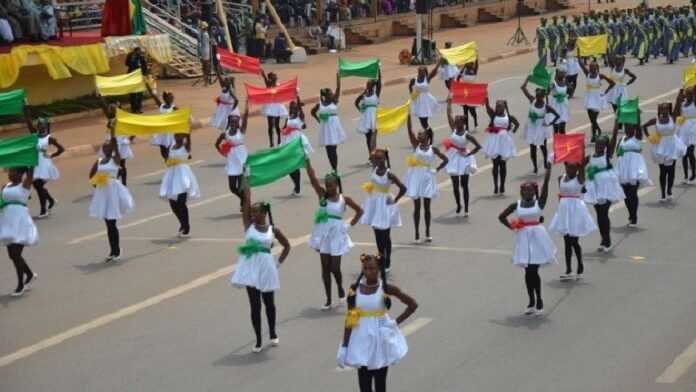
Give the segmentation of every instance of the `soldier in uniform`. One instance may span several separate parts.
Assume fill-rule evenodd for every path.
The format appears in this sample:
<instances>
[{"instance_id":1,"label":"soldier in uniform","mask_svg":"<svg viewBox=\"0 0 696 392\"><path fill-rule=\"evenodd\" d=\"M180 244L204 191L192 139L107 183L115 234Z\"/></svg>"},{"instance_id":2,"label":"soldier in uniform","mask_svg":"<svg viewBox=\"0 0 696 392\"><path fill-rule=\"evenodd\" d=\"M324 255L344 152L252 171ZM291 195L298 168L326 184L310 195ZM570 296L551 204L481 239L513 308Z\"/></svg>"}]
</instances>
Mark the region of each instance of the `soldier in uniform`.
<instances>
[{"instance_id":1,"label":"soldier in uniform","mask_svg":"<svg viewBox=\"0 0 696 392\"><path fill-rule=\"evenodd\" d=\"M556 26L557 20L557 16L553 16L552 24L548 25L546 29L548 41L548 52L551 60L554 66L556 66L558 57L558 37L557 24Z\"/></svg>"},{"instance_id":2,"label":"soldier in uniform","mask_svg":"<svg viewBox=\"0 0 696 392\"><path fill-rule=\"evenodd\" d=\"M536 31L535 41L537 42L537 45L539 61L546 65L547 56L548 52L548 42L546 26L546 18L541 17L540 20L540 25Z\"/></svg>"}]
</instances>

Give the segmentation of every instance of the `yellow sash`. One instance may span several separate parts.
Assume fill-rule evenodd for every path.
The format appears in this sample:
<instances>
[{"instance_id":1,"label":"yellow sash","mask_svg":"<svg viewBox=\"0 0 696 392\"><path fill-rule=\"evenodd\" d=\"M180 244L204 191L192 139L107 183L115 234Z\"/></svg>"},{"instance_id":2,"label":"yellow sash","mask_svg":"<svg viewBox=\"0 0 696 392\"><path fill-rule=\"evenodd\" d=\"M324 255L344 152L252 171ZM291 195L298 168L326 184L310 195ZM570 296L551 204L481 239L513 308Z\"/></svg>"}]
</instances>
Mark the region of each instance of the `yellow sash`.
<instances>
[{"instance_id":1,"label":"yellow sash","mask_svg":"<svg viewBox=\"0 0 696 392\"><path fill-rule=\"evenodd\" d=\"M179 159L174 158L170 158L166 160L165 163L168 168L171 167L181 164L182 164L186 161Z\"/></svg>"},{"instance_id":2,"label":"yellow sash","mask_svg":"<svg viewBox=\"0 0 696 392\"><path fill-rule=\"evenodd\" d=\"M651 144L655 145L660 143L661 139L662 138L660 134L656 132L649 134L648 140Z\"/></svg>"},{"instance_id":3,"label":"yellow sash","mask_svg":"<svg viewBox=\"0 0 696 392\"><path fill-rule=\"evenodd\" d=\"M430 164L421 160L417 159L415 155L409 155L406 160L406 163L408 167L413 168L418 167L422 167L429 168Z\"/></svg>"},{"instance_id":4,"label":"yellow sash","mask_svg":"<svg viewBox=\"0 0 696 392\"><path fill-rule=\"evenodd\" d=\"M346 328L352 328L356 327L359 323L360 318L379 317L383 317L387 314L385 310L365 311L359 308L353 308L346 313L346 317L345 324Z\"/></svg>"},{"instance_id":5,"label":"yellow sash","mask_svg":"<svg viewBox=\"0 0 696 392\"><path fill-rule=\"evenodd\" d=\"M96 172L95 175L91 177L89 181L90 185L91 185L98 188L105 186L108 184L111 178L109 174L105 172Z\"/></svg>"},{"instance_id":6,"label":"yellow sash","mask_svg":"<svg viewBox=\"0 0 696 392\"><path fill-rule=\"evenodd\" d=\"M385 193L389 193L389 185L377 185L370 181L371 182L366 182L361 185L361 187L365 192L370 193L370 194L374 192Z\"/></svg>"}]
</instances>

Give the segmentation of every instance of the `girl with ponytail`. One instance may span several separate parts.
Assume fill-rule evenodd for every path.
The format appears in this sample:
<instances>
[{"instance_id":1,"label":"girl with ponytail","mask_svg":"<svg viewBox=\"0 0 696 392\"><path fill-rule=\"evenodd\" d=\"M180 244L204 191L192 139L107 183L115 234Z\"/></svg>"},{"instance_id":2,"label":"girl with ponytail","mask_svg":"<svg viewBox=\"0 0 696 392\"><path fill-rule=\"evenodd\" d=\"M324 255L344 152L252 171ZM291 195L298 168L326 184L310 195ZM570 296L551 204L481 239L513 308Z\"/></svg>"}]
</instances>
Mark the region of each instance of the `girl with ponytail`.
<instances>
[{"instance_id":1,"label":"girl with ponytail","mask_svg":"<svg viewBox=\"0 0 696 392\"><path fill-rule=\"evenodd\" d=\"M486 102L487 112L490 118L490 122L487 131L489 134L484 142L482 149L486 157L492 160L493 167L492 171L494 188L494 194L505 194L506 164L507 160L516 156L517 152L515 144L510 132L515 133L519 127L519 122L514 116L510 115L506 100L498 100L495 104L495 108L492 108L487 97Z\"/></svg>"},{"instance_id":2,"label":"girl with ponytail","mask_svg":"<svg viewBox=\"0 0 696 392\"><path fill-rule=\"evenodd\" d=\"M319 146L325 147L328 159L333 171L338 171L338 156L337 151L338 145L343 144L346 139L346 135L342 127L338 113L338 106L341 89L340 76L338 72L336 75L336 87L333 92L328 88L324 88L320 90L320 102L315 105L311 110L311 114L320 125L319 134Z\"/></svg>"},{"instance_id":3,"label":"girl with ponytail","mask_svg":"<svg viewBox=\"0 0 696 392\"><path fill-rule=\"evenodd\" d=\"M349 367L358 369L359 391L364 392L385 392L388 367L403 359L408 350L407 343L398 326L413 314L418 306L415 300L395 286L387 283L383 265L379 256L365 255L361 255L362 271L357 281L351 287L348 299L348 307L343 340L339 347L337 355L337 363L340 368ZM390 296L400 300L407 307L396 319L392 319L388 314L391 303ZM376 335L380 342L373 342Z\"/></svg>"}]
</instances>

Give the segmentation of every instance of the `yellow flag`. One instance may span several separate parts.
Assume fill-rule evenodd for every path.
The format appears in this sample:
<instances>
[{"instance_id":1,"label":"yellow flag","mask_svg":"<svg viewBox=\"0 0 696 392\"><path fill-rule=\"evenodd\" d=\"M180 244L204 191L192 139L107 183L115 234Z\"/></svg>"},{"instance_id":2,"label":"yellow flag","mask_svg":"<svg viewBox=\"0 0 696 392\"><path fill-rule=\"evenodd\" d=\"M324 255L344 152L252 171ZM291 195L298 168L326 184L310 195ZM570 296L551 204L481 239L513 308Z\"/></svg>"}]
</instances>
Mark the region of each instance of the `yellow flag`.
<instances>
[{"instance_id":1,"label":"yellow flag","mask_svg":"<svg viewBox=\"0 0 696 392\"><path fill-rule=\"evenodd\" d=\"M691 87L695 85L696 85L696 64L692 64L683 71L683 73L684 87L687 88Z\"/></svg>"},{"instance_id":2,"label":"yellow flag","mask_svg":"<svg viewBox=\"0 0 696 392\"><path fill-rule=\"evenodd\" d=\"M389 134L399 129L406 121L409 115L409 111L411 100L409 99L406 103L395 108L388 108L378 107L376 115L377 119L377 128L378 134Z\"/></svg>"},{"instance_id":3,"label":"yellow flag","mask_svg":"<svg viewBox=\"0 0 696 392\"><path fill-rule=\"evenodd\" d=\"M446 58L449 64L456 65L461 65L475 61L477 57L477 45L475 41L473 41L460 46L449 49L439 49L439 53L445 58Z\"/></svg>"},{"instance_id":4,"label":"yellow flag","mask_svg":"<svg viewBox=\"0 0 696 392\"><path fill-rule=\"evenodd\" d=\"M113 96L141 92L145 91L145 87L141 70L139 69L127 74L105 77L107 76L95 76L96 87L100 95L105 96Z\"/></svg>"},{"instance_id":5,"label":"yellow flag","mask_svg":"<svg viewBox=\"0 0 696 392\"><path fill-rule=\"evenodd\" d=\"M191 108L184 108L168 113L150 115L134 114L118 109L116 115L116 127L115 132L117 136L149 136L153 134L164 133L190 133L190 122Z\"/></svg>"},{"instance_id":6,"label":"yellow flag","mask_svg":"<svg viewBox=\"0 0 696 392\"><path fill-rule=\"evenodd\" d=\"M577 37L577 46L579 50L579 54L581 57L601 55L607 53L608 42L608 38L607 34L601 34L603 35L598 35L582 37Z\"/></svg>"}]
</instances>

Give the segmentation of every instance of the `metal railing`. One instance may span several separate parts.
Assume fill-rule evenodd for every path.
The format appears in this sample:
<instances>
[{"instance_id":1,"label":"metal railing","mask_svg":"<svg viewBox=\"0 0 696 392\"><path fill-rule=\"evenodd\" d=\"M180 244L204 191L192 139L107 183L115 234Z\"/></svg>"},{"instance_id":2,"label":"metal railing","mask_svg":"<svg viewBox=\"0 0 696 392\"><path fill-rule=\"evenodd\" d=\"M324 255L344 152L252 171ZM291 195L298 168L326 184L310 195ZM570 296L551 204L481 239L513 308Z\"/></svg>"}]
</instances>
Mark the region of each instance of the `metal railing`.
<instances>
[{"instance_id":1,"label":"metal railing","mask_svg":"<svg viewBox=\"0 0 696 392\"><path fill-rule=\"evenodd\" d=\"M54 0L54 5L59 11L59 12L68 17L70 24L70 28L73 30L90 30L99 28L101 26L102 10L105 0Z\"/></svg>"},{"instance_id":2,"label":"metal railing","mask_svg":"<svg viewBox=\"0 0 696 392\"><path fill-rule=\"evenodd\" d=\"M190 31L195 35L196 31L182 23L178 26L174 26L166 20L155 14L147 7L143 7L143 12L147 26L149 30L169 35L170 42L176 51L185 53L195 59L197 56L197 44L196 39L189 35ZM187 31L185 33L181 31Z\"/></svg>"}]
</instances>

